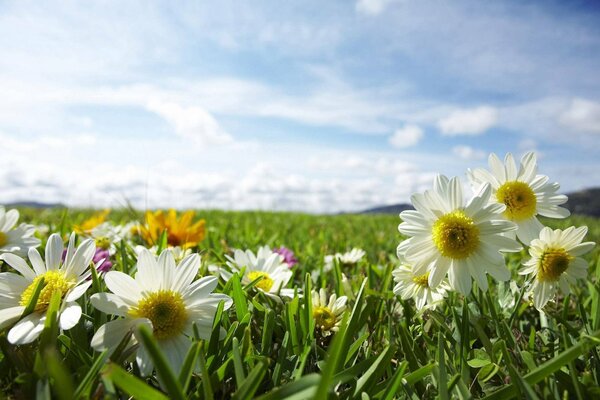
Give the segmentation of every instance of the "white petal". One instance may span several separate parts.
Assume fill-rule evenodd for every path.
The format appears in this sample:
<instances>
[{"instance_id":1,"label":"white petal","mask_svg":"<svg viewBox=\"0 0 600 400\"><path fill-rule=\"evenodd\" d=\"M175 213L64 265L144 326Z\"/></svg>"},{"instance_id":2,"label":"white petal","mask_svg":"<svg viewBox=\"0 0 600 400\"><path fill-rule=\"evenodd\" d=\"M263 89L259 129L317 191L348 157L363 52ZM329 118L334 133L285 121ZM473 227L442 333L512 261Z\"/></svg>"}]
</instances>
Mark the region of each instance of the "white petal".
<instances>
[{"instance_id":1,"label":"white petal","mask_svg":"<svg viewBox=\"0 0 600 400\"><path fill-rule=\"evenodd\" d=\"M458 265L457 261L452 261L452 264L448 271L448 276L451 287L464 295L468 295L471 290L472 280L470 274L465 270L464 265Z\"/></svg>"},{"instance_id":2,"label":"white petal","mask_svg":"<svg viewBox=\"0 0 600 400\"><path fill-rule=\"evenodd\" d=\"M91 296L90 300L93 306L97 309L107 314L123 316L127 316L129 309L136 306L136 304L129 302L125 299L114 294L110 293L106 293L97 293Z\"/></svg>"},{"instance_id":3,"label":"white petal","mask_svg":"<svg viewBox=\"0 0 600 400\"><path fill-rule=\"evenodd\" d=\"M490 235L482 238L481 240L486 243L497 248L499 250L505 252L517 252L522 250L523 246L515 240L510 238L499 235Z\"/></svg>"},{"instance_id":4,"label":"white petal","mask_svg":"<svg viewBox=\"0 0 600 400\"><path fill-rule=\"evenodd\" d=\"M574 256L579 256L584 254L592 250L596 243L594 242L585 242L580 244L579 244L569 249L567 249L570 254Z\"/></svg>"},{"instance_id":5,"label":"white petal","mask_svg":"<svg viewBox=\"0 0 600 400\"><path fill-rule=\"evenodd\" d=\"M81 308L78 304L73 302L74 303L66 303L65 307L60 314L59 320L60 324L60 328L64 330L68 330L75 326L78 322L81 316L82 312Z\"/></svg>"},{"instance_id":6,"label":"white petal","mask_svg":"<svg viewBox=\"0 0 600 400\"><path fill-rule=\"evenodd\" d=\"M521 160L521 166L519 175L518 180L529 183L534 179L537 173L537 166L536 157L534 152L529 152L524 154Z\"/></svg>"},{"instance_id":7,"label":"white petal","mask_svg":"<svg viewBox=\"0 0 600 400\"><path fill-rule=\"evenodd\" d=\"M55 233L50 236L47 242L46 247L45 254L45 258L47 270L54 270L58 269L61 263L63 250L63 242L60 236Z\"/></svg>"},{"instance_id":8,"label":"white petal","mask_svg":"<svg viewBox=\"0 0 600 400\"><path fill-rule=\"evenodd\" d=\"M65 253L64 262L63 260L63 265L67 265L71 264L71 261L73 257L75 250L76 250L75 243L76 236L74 232L70 235L69 239Z\"/></svg>"},{"instance_id":9,"label":"white petal","mask_svg":"<svg viewBox=\"0 0 600 400\"><path fill-rule=\"evenodd\" d=\"M130 329L135 325L132 319L123 318L108 322L101 326L96 332L91 341L91 346L97 351L102 351L106 349L110 349L111 354L121 342Z\"/></svg>"},{"instance_id":10,"label":"white petal","mask_svg":"<svg viewBox=\"0 0 600 400\"><path fill-rule=\"evenodd\" d=\"M136 304L142 296L140 287L137 281L132 278L128 275L119 271L110 271L106 273L104 280L109 290L118 296L131 302Z\"/></svg>"},{"instance_id":11,"label":"white petal","mask_svg":"<svg viewBox=\"0 0 600 400\"><path fill-rule=\"evenodd\" d=\"M8 326L12 325L12 323L19 319L25 309L25 306L15 306L10 308L0 309L0 330L1 330Z\"/></svg>"},{"instance_id":12,"label":"white petal","mask_svg":"<svg viewBox=\"0 0 600 400\"><path fill-rule=\"evenodd\" d=\"M528 220L520 221L518 223L517 237L525 244L529 244L533 240L539 237L543 226L534 216Z\"/></svg>"},{"instance_id":13,"label":"white petal","mask_svg":"<svg viewBox=\"0 0 600 400\"><path fill-rule=\"evenodd\" d=\"M34 248L30 248L28 252L28 257L32 266L33 266L33 270L35 271L36 275L41 275L47 272L45 263L44 262L41 256L38 251Z\"/></svg>"},{"instance_id":14,"label":"white petal","mask_svg":"<svg viewBox=\"0 0 600 400\"><path fill-rule=\"evenodd\" d=\"M21 275L15 273L9 272L2 272L0 275L0 299L3 295L5 296L20 299L22 292L32 283Z\"/></svg>"},{"instance_id":15,"label":"white petal","mask_svg":"<svg viewBox=\"0 0 600 400\"><path fill-rule=\"evenodd\" d=\"M175 273L175 268L176 266L174 257L172 251L167 249L162 252L159 257L157 262L161 272L162 272L162 278L159 286L163 289L171 289Z\"/></svg>"},{"instance_id":16,"label":"white petal","mask_svg":"<svg viewBox=\"0 0 600 400\"><path fill-rule=\"evenodd\" d=\"M570 216L570 212L568 209L560 207L552 206L554 207L538 207L537 211L538 211L539 214L547 217L560 219L561 218L566 218Z\"/></svg>"},{"instance_id":17,"label":"white petal","mask_svg":"<svg viewBox=\"0 0 600 400\"><path fill-rule=\"evenodd\" d=\"M34 312L28 315L17 323L9 332L7 337L9 342L12 344L27 344L32 342L38 338L44 327L45 315L43 314Z\"/></svg>"},{"instance_id":18,"label":"white petal","mask_svg":"<svg viewBox=\"0 0 600 400\"><path fill-rule=\"evenodd\" d=\"M198 309L207 310L211 309L215 311L218 305L221 301L225 301L224 308L225 310L230 308L233 303L232 299L228 296L224 294L219 293L215 293L210 295L207 297L199 297L191 298L186 300L186 305L189 310L200 310Z\"/></svg>"},{"instance_id":19,"label":"white petal","mask_svg":"<svg viewBox=\"0 0 600 400\"><path fill-rule=\"evenodd\" d=\"M150 253L147 249L142 249L138 256L137 271L135 278L142 290L152 292L162 289L161 288L163 273L159 267L155 256Z\"/></svg>"},{"instance_id":20,"label":"white petal","mask_svg":"<svg viewBox=\"0 0 600 400\"><path fill-rule=\"evenodd\" d=\"M545 282L538 282L537 289L534 293L534 306L540 311L547 303L552 296L553 292L549 284Z\"/></svg>"},{"instance_id":21,"label":"white petal","mask_svg":"<svg viewBox=\"0 0 600 400\"><path fill-rule=\"evenodd\" d=\"M188 287L196 276L198 272L200 265L200 256L197 254L191 254L182 260L175 270L175 274L174 281L172 286L172 290L177 291L182 291Z\"/></svg>"},{"instance_id":22,"label":"white petal","mask_svg":"<svg viewBox=\"0 0 600 400\"><path fill-rule=\"evenodd\" d=\"M75 252L72 258L66 266L65 270L65 274L70 277L77 278L84 273L89 266L93 258L96 249L94 240L88 239L81 243Z\"/></svg>"},{"instance_id":23,"label":"white petal","mask_svg":"<svg viewBox=\"0 0 600 400\"><path fill-rule=\"evenodd\" d=\"M431 267L430 274L428 279L428 283L430 287L434 288L438 286L446 275L450 267L450 261L444 257L441 257L431 264L430 269Z\"/></svg>"},{"instance_id":24,"label":"white petal","mask_svg":"<svg viewBox=\"0 0 600 400\"><path fill-rule=\"evenodd\" d=\"M143 345L141 343L136 355L136 361L140 370L140 374L144 377L150 375L154 368L151 358L149 354Z\"/></svg>"},{"instance_id":25,"label":"white petal","mask_svg":"<svg viewBox=\"0 0 600 400\"><path fill-rule=\"evenodd\" d=\"M511 153L507 153L505 157L505 166L506 180L508 181L512 181L516 180L517 176L517 169L515 161Z\"/></svg>"},{"instance_id":26,"label":"white petal","mask_svg":"<svg viewBox=\"0 0 600 400\"><path fill-rule=\"evenodd\" d=\"M496 177L498 181L502 183L507 181L506 180L505 169L503 164L496 154L492 153L491 153L488 160L489 162L490 167L494 176Z\"/></svg>"},{"instance_id":27,"label":"white petal","mask_svg":"<svg viewBox=\"0 0 600 400\"><path fill-rule=\"evenodd\" d=\"M180 335L170 340L165 340L160 343L162 349L171 367L177 376L178 375L185 360L187 354L192 344L190 339L189 339L183 335Z\"/></svg>"},{"instance_id":28,"label":"white petal","mask_svg":"<svg viewBox=\"0 0 600 400\"><path fill-rule=\"evenodd\" d=\"M36 275L26 262L25 260L18 256L10 253L5 253L0 256L0 260L4 260L7 263L14 269L20 273L24 277L30 281L33 281L36 277Z\"/></svg>"},{"instance_id":29,"label":"white petal","mask_svg":"<svg viewBox=\"0 0 600 400\"><path fill-rule=\"evenodd\" d=\"M81 297L87 290L91 285L93 281L89 280L91 281L86 281L72 289L66 296L65 299L66 302L71 302L75 301Z\"/></svg>"},{"instance_id":30,"label":"white petal","mask_svg":"<svg viewBox=\"0 0 600 400\"><path fill-rule=\"evenodd\" d=\"M14 227L17 222L19 218L19 214L18 210L14 209L12 209L5 213L4 218L4 224L0 227L0 231L6 232L10 230Z\"/></svg>"},{"instance_id":31,"label":"white petal","mask_svg":"<svg viewBox=\"0 0 600 400\"><path fill-rule=\"evenodd\" d=\"M208 276L199 279L188 286L182 291L182 296L186 299L193 299L198 297L202 298L206 297L217 287L218 283L218 278L213 276Z\"/></svg>"}]
</instances>

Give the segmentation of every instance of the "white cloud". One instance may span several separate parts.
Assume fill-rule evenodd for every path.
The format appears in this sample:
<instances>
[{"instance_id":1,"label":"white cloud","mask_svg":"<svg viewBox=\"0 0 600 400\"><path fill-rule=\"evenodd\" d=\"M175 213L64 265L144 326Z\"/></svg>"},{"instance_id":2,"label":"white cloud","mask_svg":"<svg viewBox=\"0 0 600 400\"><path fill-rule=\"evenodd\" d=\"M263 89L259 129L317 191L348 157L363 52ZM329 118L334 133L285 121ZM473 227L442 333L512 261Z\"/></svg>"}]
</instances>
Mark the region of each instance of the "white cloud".
<instances>
[{"instance_id":1,"label":"white cloud","mask_svg":"<svg viewBox=\"0 0 600 400\"><path fill-rule=\"evenodd\" d=\"M147 103L147 109L159 115L174 125L176 133L183 138L200 145L221 144L227 143L232 141L231 136L221 128L212 115L202 108L197 106L189 107L183 107L175 103L163 102L154 100Z\"/></svg>"},{"instance_id":2,"label":"white cloud","mask_svg":"<svg viewBox=\"0 0 600 400\"><path fill-rule=\"evenodd\" d=\"M464 135L478 135L483 133L496 124L498 117L498 113L496 109L488 106L482 106L476 108L459 110L455 111L448 116L442 119L438 122L438 126L443 135L451 136Z\"/></svg>"},{"instance_id":3,"label":"white cloud","mask_svg":"<svg viewBox=\"0 0 600 400\"><path fill-rule=\"evenodd\" d=\"M559 116L559 121L563 126L583 132L600 133L600 103L578 98L572 100L570 107Z\"/></svg>"},{"instance_id":4,"label":"white cloud","mask_svg":"<svg viewBox=\"0 0 600 400\"><path fill-rule=\"evenodd\" d=\"M388 5L395 0L358 0L355 7L358 12L368 15L379 15Z\"/></svg>"},{"instance_id":5,"label":"white cloud","mask_svg":"<svg viewBox=\"0 0 600 400\"><path fill-rule=\"evenodd\" d=\"M405 148L410 147L416 145L420 141L423 136L423 131L419 126L410 124L396 130L393 135L389 139L389 143L393 146L397 148Z\"/></svg>"},{"instance_id":6,"label":"white cloud","mask_svg":"<svg viewBox=\"0 0 600 400\"><path fill-rule=\"evenodd\" d=\"M486 156L486 152L482 150L476 149L469 146L463 145L455 146L452 149L453 154L464 160L478 160L482 159Z\"/></svg>"}]
</instances>

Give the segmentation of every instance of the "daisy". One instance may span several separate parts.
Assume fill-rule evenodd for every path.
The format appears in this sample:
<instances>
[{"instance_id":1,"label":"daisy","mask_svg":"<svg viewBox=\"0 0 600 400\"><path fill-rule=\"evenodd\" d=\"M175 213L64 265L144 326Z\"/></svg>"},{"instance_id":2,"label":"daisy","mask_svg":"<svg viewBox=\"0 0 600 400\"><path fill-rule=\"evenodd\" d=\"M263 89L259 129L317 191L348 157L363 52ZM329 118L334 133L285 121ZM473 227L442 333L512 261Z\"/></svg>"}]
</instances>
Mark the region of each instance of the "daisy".
<instances>
[{"instance_id":1,"label":"daisy","mask_svg":"<svg viewBox=\"0 0 600 400\"><path fill-rule=\"evenodd\" d=\"M313 317L315 321L315 328L321 336L326 337L339 330L343 314L346 309L347 296L343 296L337 297L336 294L332 294L328 299L325 289L322 288L318 291L313 289L312 294L312 307Z\"/></svg>"},{"instance_id":2,"label":"daisy","mask_svg":"<svg viewBox=\"0 0 600 400\"><path fill-rule=\"evenodd\" d=\"M165 230L167 231L167 244L172 247L179 246L185 249L195 247L205 238L205 220L201 219L193 223L195 213L192 211L187 211L178 218L175 209L171 209L166 212L160 210L153 212L150 211L146 212L146 225L140 229L140 234L149 246L156 244Z\"/></svg>"},{"instance_id":3,"label":"daisy","mask_svg":"<svg viewBox=\"0 0 600 400\"><path fill-rule=\"evenodd\" d=\"M290 270L288 264L283 262L283 256L273 252L267 245L259 248L256 255L250 250L243 251L239 249L235 250L233 257L225 255L228 261L227 264L232 272L239 272L245 267L245 272L240 281L246 285L260 278L254 287L263 292L271 298L278 300L282 296L292 298L294 295L294 290L285 288L291 279L293 274ZM222 277L226 280L231 279L232 273L221 268L220 271Z\"/></svg>"},{"instance_id":4,"label":"daisy","mask_svg":"<svg viewBox=\"0 0 600 400\"><path fill-rule=\"evenodd\" d=\"M490 198L490 203L503 204L506 208L503 214L504 218L517 224L518 228L516 232L518 239L527 244L537 237L543 226L535 216L539 215L555 218L566 218L571 214L568 210L559 206L567 201L567 197L556 193L559 188L558 183L548 183L549 178L544 175L537 175L536 155L532 152L528 152L522 157L518 170L512 154L508 153L503 164L495 154L490 154L489 161L491 172L480 168L468 170L467 174L472 185L477 189L481 184L489 183L493 189Z\"/></svg>"},{"instance_id":5,"label":"daisy","mask_svg":"<svg viewBox=\"0 0 600 400\"><path fill-rule=\"evenodd\" d=\"M184 249L178 246L173 247L169 246L166 248L172 253L175 260L178 263L188 256L192 254L192 248ZM138 256L144 250L146 250L146 247L139 245L134 247L134 250ZM153 246L148 249L153 255L157 255L158 250L158 246Z\"/></svg>"},{"instance_id":6,"label":"daisy","mask_svg":"<svg viewBox=\"0 0 600 400\"><path fill-rule=\"evenodd\" d=\"M435 178L433 190L420 194L415 194L410 198L415 209L404 211L399 215L403 221L399 226L399 232L410 237L398 246L398 256L404 256L409 264L413 266L414 274L421 275L428 273L428 287L436 288L447 274L452 288L465 295L470 293L473 277L482 291L488 288L486 272L498 280L509 280L510 273L505 264L504 258L500 251L516 252L521 250L521 245L514 240L502 235L516 229L516 225L509 221L503 220L499 214L505 207L500 204L489 204L491 189L489 184L483 185L478 193L464 206L462 188L459 178L449 179L441 174Z\"/></svg>"},{"instance_id":7,"label":"daisy","mask_svg":"<svg viewBox=\"0 0 600 400\"><path fill-rule=\"evenodd\" d=\"M445 279L441 284L434 288L429 286L429 272L420 275L413 273L413 267L403 261L392 273L396 284L393 289L394 294L400 295L403 300L414 299L417 309L430 308L435 308L444 298L449 287Z\"/></svg>"},{"instance_id":8,"label":"daisy","mask_svg":"<svg viewBox=\"0 0 600 400\"><path fill-rule=\"evenodd\" d=\"M117 249L116 245L126 238L127 232L123 226L113 224L109 222L105 222L98 225L89 231L88 235L93 238L96 242L97 247L104 249L109 251L110 255L116 254Z\"/></svg>"},{"instance_id":9,"label":"daisy","mask_svg":"<svg viewBox=\"0 0 600 400\"><path fill-rule=\"evenodd\" d=\"M354 265L358 263L366 254L364 250L357 248L353 248L350 252L342 253L337 253L334 255L326 255L324 258L324 271L332 271L335 260L336 260L343 266L349 267Z\"/></svg>"},{"instance_id":10,"label":"daisy","mask_svg":"<svg viewBox=\"0 0 600 400\"><path fill-rule=\"evenodd\" d=\"M198 272L200 265L200 256L196 254L189 255L177 265L170 250L164 250L158 258L146 250L139 254L135 278L118 271L109 271L105 276L105 283L111 293L98 293L91 296L92 305L102 312L123 317L109 322L100 327L92 339L91 346L98 351L108 349L112 352L130 331L136 333L136 327L140 324L148 324L152 329L153 334L171 365L178 373L192 343L190 337L194 335L193 325L195 324L202 339L208 340L211 336L213 320L219 303L225 301L224 308L229 309L232 304L231 298L223 294L212 294L218 283L218 278L211 276L202 278L192 283ZM152 361L146 349L141 345L137 350L136 361L143 376L149 375L153 369Z\"/></svg>"},{"instance_id":11,"label":"daisy","mask_svg":"<svg viewBox=\"0 0 600 400\"><path fill-rule=\"evenodd\" d=\"M44 327L46 316L46 311L54 291L59 291L61 295L61 305L58 316L59 326L62 330L67 330L76 325L82 314L81 308L76 302L85 292L91 284L89 266L95 251L94 241L90 239L83 241L77 249L74 244L76 235L71 235L63 262L63 242L59 234L51 234L46 245L44 261L36 249L31 248L28 255L33 270L23 258L9 253L1 255L0 258L21 274L6 272L0 273L0 329L7 327L18 321L8 333L8 341L13 344L24 344L33 342L40 334ZM22 316L23 312L33 296L36 287L41 279L44 279L44 286L40 293L33 312L26 316Z\"/></svg>"},{"instance_id":12,"label":"daisy","mask_svg":"<svg viewBox=\"0 0 600 400\"><path fill-rule=\"evenodd\" d=\"M590 251L595 246L594 242L582 242L588 230L586 225L578 228L570 227L564 230L555 230L545 227L541 230L539 237L531 242L529 250L531 259L524 263L518 274L524 275L533 274L528 291L534 302L534 306L538 309L542 309L545 305L555 294L558 288L565 294L570 293L569 284L574 284L577 279L587 277L588 263L580 256Z\"/></svg>"},{"instance_id":13,"label":"daisy","mask_svg":"<svg viewBox=\"0 0 600 400\"><path fill-rule=\"evenodd\" d=\"M38 238L33 237L36 229L34 225L22 224L15 228L19 218L19 214L18 210L13 209L6 212L4 207L0 206L0 253L13 253L22 256L26 255L29 249L37 247L42 243Z\"/></svg>"},{"instance_id":14,"label":"daisy","mask_svg":"<svg viewBox=\"0 0 600 400\"><path fill-rule=\"evenodd\" d=\"M341 254L335 254L340 263L343 265L349 266L357 264L367 253L363 250L358 248L354 248L349 252Z\"/></svg>"}]
</instances>

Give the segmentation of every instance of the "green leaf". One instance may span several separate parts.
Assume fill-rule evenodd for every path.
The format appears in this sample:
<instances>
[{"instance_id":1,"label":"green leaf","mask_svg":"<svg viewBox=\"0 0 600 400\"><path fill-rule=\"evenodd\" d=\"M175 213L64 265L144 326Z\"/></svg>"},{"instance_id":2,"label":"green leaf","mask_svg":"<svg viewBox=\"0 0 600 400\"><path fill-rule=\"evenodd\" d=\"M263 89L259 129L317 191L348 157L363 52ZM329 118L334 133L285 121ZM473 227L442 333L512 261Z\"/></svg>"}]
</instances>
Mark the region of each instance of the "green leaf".
<instances>
[{"instance_id":1,"label":"green leaf","mask_svg":"<svg viewBox=\"0 0 600 400\"><path fill-rule=\"evenodd\" d=\"M22 314L20 319L21 319L30 314L34 311L36 305L39 298L39 296L45 284L45 282L44 277L40 277L40 278L33 290L32 297L31 297Z\"/></svg>"},{"instance_id":2,"label":"green leaf","mask_svg":"<svg viewBox=\"0 0 600 400\"><path fill-rule=\"evenodd\" d=\"M108 358L109 356L109 352L110 351L106 350L97 356L93 364L79 384L75 391L74 398L86 397L86 398L90 397L89 392L91 386L93 382L96 378L102 367Z\"/></svg>"},{"instance_id":3,"label":"green leaf","mask_svg":"<svg viewBox=\"0 0 600 400\"><path fill-rule=\"evenodd\" d=\"M484 383L488 381L494 377L498 372L500 367L496 364L494 363L490 363L481 368L477 376L478 381Z\"/></svg>"},{"instance_id":4,"label":"green leaf","mask_svg":"<svg viewBox=\"0 0 600 400\"><path fill-rule=\"evenodd\" d=\"M258 389L267 371L268 364L266 360L261 359L259 363L251 370L247 377L239 388L234 395L232 399L240 400L253 399L255 393Z\"/></svg>"},{"instance_id":5,"label":"green leaf","mask_svg":"<svg viewBox=\"0 0 600 400\"><path fill-rule=\"evenodd\" d=\"M169 398L159 391L150 386L140 379L127 372L117 365L112 363L109 363L103 368L102 373L104 380L107 380L113 383L122 390L134 398L139 399L168 400Z\"/></svg>"},{"instance_id":6,"label":"green leaf","mask_svg":"<svg viewBox=\"0 0 600 400\"><path fill-rule=\"evenodd\" d=\"M283 399L290 400L313 399L317 389L317 386L321 378L319 374L313 373L304 376L296 381L291 382L255 399L258 400L276 400Z\"/></svg>"},{"instance_id":7,"label":"green leaf","mask_svg":"<svg viewBox=\"0 0 600 400\"><path fill-rule=\"evenodd\" d=\"M474 352L474 358L471 359L467 361L467 363L470 367L475 368L480 368L490 364L491 362L490 358L486 351L483 349L475 349Z\"/></svg>"},{"instance_id":8,"label":"green leaf","mask_svg":"<svg viewBox=\"0 0 600 400\"><path fill-rule=\"evenodd\" d=\"M330 347L322 374L322 378L317 389L315 396L316 399L327 399L329 396L329 392L332 387L333 378L344 356L345 349L344 348L344 341L348 325L348 314L345 313L338 332L335 334L332 345Z\"/></svg>"},{"instance_id":9,"label":"green leaf","mask_svg":"<svg viewBox=\"0 0 600 400\"><path fill-rule=\"evenodd\" d=\"M137 328L142 344L148 352L153 362L155 368L160 379L163 381L168 393L172 399L183 400L186 398L172 368L170 367L166 358L160 349L158 344L152 334L149 328L145 325L141 325Z\"/></svg>"},{"instance_id":10,"label":"green leaf","mask_svg":"<svg viewBox=\"0 0 600 400\"><path fill-rule=\"evenodd\" d=\"M586 352L595 345L594 340L600 339L600 332L595 332L591 337L583 336L578 343L569 349L563 352L541 365L533 371L523 377L529 385L533 385L548 377L559 369ZM517 392L517 388L512 384L496 391L485 397L486 400L505 399L513 398Z\"/></svg>"}]
</instances>

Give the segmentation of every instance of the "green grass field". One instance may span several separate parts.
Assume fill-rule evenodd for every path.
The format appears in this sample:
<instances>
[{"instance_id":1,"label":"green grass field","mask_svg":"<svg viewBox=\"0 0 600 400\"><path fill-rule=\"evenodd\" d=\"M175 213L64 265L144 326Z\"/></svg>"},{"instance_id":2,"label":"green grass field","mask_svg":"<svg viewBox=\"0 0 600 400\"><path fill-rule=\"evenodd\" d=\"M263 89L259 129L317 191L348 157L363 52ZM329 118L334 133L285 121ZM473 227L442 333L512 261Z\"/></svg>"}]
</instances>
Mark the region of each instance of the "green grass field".
<instances>
[{"instance_id":1,"label":"green grass field","mask_svg":"<svg viewBox=\"0 0 600 400\"><path fill-rule=\"evenodd\" d=\"M206 220L207 237L197 246L202 258L200 274L206 276L210 264L224 265L224 256L236 248L254 250L263 245L293 249L299 261L289 286L304 294L322 286L330 292L348 296L348 307L338 332L326 338L316 334L310 296L301 296L279 303L234 277L226 283L222 279L216 291L230 296L235 304L227 311L218 310L211 340L195 340L179 375L174 374L151 335L141 332L142 342L149 348L157 373L146 379L140 377L131 352L122 346L113 354L96 352L89 346L93 334L108 318L90 306L89 296L106 288L101 278L94 276L92 287L78 301L84 312L79 325L61 333L49 317L39 341L17 347L7 342L7 328L0 332L0 396L19 399L39 398L105 398L174 399L197 398L277 399L328 398L376 399L481 398L565 398L588 399L600 396L600 260L598 246L584 257L589 263L589 279L572 288L572 295L560 296L540 313L506 285L491 281L487 293L475 288L467 298L451 292L442 307L418 313L412 300L403 301L392 293L392 270L397 267L396 248L403 238L396 229L401 220L395 215L346 215L324 216L287 213L200 211L196 215ZM21 210L21 222L49 225L49 231L69 235L73 225L82 222L92 211L37 210ZM354 247L365 249L367 258L352 267L337 264L331 272L323 271L324 255L347 251ZM543 220L553 228L588 225L587 241L600 241L600 220L575 216L564 220ZM136 264L134 250L121 242L113 259L113 269L130 273ZM519 288L525 279L515 273L527 252L510 255L506 261ZM112 211L109 218L117 224L143 217L130 211ZM219 326L227 332L219 341ZM318 270L318 279L310 278Z\"/></svg>"}]
</instances>

